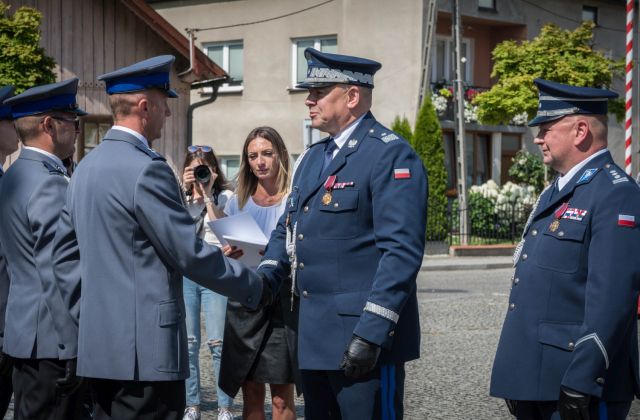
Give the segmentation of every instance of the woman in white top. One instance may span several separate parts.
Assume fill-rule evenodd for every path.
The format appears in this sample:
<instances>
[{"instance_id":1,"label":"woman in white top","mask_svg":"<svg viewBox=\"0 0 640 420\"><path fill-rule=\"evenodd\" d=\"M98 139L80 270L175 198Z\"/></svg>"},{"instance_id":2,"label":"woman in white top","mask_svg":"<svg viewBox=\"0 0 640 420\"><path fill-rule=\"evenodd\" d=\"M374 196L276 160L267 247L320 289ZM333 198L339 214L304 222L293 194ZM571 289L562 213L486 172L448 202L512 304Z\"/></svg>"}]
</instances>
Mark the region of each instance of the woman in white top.
<instances>
[{"instance_id":1,"label":"woman in white top","mask_svg":"<svg viewBox=\"0 0 640 420\"><path fill-rule=\"evenodd\" d=\"M185 277L183 287L188 343L190 375L185 384L187 406L183 420L200 420L200 387L199 358L201 327L200 329L201 309L204 315L208 345L212 356L216 383L218 383L226 310L227 298L201 286ZM237 252L228 246L224 247L208 226L208 222L224 216L223 210L232 194L227 185L224 175L219 167L217 159L211 147L207 146L189 146L183 167L182 178L186 206L194 220L200 237L206 242L222 248L231 257L237 256ZM226 420L233 419L230 409L234 400L223 392L218 385L217 389L218 413L218 420Z\"/></svg>"},{"instance_id":2,"label":"woman in white top","mask_svg":"<svg viewBox=\"0 0 640 420\"><path fill-rule=\"evenodd\" d=\"M221 387L230 395L235 395L241 386L243 394L243 419L264 419L265 383L270 385L273 420L295 420L294 383L297 375L296 354L297 306L292 306L290 284L284 283L273 304L257 311L249 311L233 300L228 302L220 376ZM283 141L275 129L268 127L258 127L250 132L244 144L236 191L224 209L228 216L246 212L252 216L268 239L284 211L289 184L289 156Z\"/></svg>"}]
</instances>

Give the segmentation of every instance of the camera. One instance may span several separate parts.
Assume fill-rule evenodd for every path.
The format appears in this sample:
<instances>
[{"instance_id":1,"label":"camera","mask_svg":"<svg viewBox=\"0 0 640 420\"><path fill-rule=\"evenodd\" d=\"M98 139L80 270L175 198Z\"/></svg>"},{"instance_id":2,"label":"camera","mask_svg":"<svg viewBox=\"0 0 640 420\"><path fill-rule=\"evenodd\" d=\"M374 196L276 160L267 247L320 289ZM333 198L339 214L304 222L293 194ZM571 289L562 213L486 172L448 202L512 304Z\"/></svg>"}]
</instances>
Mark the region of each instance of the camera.
<instances>
[{"instance_id":1,"label":"camera","mask_svg":"<svg viewBox=\"0 0 640 420\"><path fill-rule=\"evenodd\" d=\"M197 182L202 184L206 184L210 181L211 177L211 172L208 166L206 165L200 165L194 168L194 176Z\"/></svg>"}]
</instances>

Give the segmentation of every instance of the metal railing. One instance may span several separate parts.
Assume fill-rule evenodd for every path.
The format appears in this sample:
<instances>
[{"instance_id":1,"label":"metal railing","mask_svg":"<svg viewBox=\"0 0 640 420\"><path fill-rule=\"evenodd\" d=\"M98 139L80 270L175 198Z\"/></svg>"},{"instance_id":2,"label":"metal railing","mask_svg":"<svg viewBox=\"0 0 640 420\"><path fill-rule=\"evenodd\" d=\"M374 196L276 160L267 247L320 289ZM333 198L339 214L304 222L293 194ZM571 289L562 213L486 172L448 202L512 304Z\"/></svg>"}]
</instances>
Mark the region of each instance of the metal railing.
<instances>
[{"instance_id":1,"label":"metal railing","mask_svg":"<svg viewBox=\"0 0 640 420\"><path fill-rule=\"evenodd\" d=\"M449 245L457 245L464 242L459 228L461 216L468 212L470 230L467 236L467 244L472 245L503 244L516 244L520 239L532 206L519 203L507 203L497 206L475 205L471 202L467 209L458 209L455 202L445 210L440 210L430 207L428 210L427 241L440 241L445 242Z\"/></svg>"}]
</instances>

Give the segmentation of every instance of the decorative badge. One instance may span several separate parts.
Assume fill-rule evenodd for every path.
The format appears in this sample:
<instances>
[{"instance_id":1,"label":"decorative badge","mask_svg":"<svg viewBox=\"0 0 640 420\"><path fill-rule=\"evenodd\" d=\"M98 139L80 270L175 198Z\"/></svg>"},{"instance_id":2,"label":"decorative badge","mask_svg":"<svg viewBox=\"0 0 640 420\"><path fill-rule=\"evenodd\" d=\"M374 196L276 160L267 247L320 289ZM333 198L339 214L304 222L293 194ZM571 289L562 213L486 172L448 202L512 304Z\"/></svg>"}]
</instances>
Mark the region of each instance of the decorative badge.
<instances>
[{"instance_id":1,"label":"decorative badge","mask_svg":"<svg viewBox=\"0 0 640 420\"><path fill-rule=\"evenodd\" d=\"M549 229L551 232L555 232L559 227L560 223L560 219L564 214L567 211L569 204L568 202L564 202L554 213L554 219L551 224L550 223Z\"/></svg>"},{"instance_id":2,"label":"decorative badge","mask_svg":"<svg viewBox=\"0 0 640 420\"><path fill-rule=\"evenodd\" d=\"M323 205L328 205L331 203L332 199L332 195L331 193L336 183L337 177L336 175L332 175L327 178L327 179L324 184L324 187L326 191L322 197L321 201L322 201Z\"/></svg>"},{"instance_id":3,"label":"decorative badge","mask_svg":"<svg viewBox=\"0 0 640 420\"><path fill-rule=\"evenodd\" d=\"M354 148L357 144L358 140L354 139L350 139L347 144L347 147L350 148Z\"/></svg>"}]
</instances>

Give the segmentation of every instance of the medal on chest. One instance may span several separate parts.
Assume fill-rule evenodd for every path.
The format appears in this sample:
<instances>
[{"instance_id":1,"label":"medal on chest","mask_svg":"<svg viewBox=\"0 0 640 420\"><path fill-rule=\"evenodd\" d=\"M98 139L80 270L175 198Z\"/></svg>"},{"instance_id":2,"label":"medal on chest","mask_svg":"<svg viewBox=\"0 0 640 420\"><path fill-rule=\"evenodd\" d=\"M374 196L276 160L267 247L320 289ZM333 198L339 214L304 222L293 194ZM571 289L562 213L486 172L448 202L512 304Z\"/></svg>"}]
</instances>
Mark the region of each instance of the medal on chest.
<instances>
[{"instance_id":1,"label":"medal on chest","mask_svg":"<svg viewBox=\"0 0 640 420\"><path fill-rule=\"evenodd\" d=\"M554 232L559 228L560 224L560 219L564 214L568 208L569 204L568 202L564 202L554 213L554 218L549 227L550 232Z\"/></svg>"},{"instance_id":2,"label":"medal on chest","mask_svg":"<svg viewBox=\"0 0 640 420\"><path fill-rule=\"evenodd\" d=\"M327 179L324 184L325 193L323 195L321 200L323 205L328 205L331 203L332 199L332 191L336 182L337 177L335 176L337 175L332 175L327 178Z\"/></svg>"}]
</instances>

